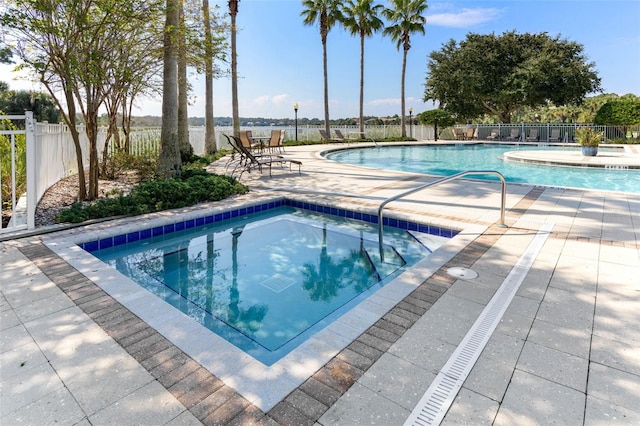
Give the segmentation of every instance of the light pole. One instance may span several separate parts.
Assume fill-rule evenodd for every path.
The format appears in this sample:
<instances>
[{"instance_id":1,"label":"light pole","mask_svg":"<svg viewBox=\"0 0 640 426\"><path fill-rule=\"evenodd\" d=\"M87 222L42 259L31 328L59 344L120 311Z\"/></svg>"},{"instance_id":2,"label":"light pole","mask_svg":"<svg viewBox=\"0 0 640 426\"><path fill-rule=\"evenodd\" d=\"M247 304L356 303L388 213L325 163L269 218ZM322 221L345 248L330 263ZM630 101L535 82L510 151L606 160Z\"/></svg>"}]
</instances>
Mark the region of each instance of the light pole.
<instances>
[{"instance_id":1,"label":"light pole","mask_svg":"<svg viewBox=\"0 0 640 426\"><path fill-rule=\"evenodd\" d=\"M298 129L297 118L297 114L299 106L298 103L294 103L293 108L294 108L295 120L294 119L295 127L295 141L298 141Z\"/></svg>"},{"instance_id":2,"label":"light pole","mask_svg":"<svg viewBox=\"0 0 640 426\"><path fill-rule=\"evenodd\" d=\"M412 113L413 111L412 107L409 107L408 112L409 110L410 119L409 117L410 131L410 138L412 138Z\"/></svg>"}]
</instances>

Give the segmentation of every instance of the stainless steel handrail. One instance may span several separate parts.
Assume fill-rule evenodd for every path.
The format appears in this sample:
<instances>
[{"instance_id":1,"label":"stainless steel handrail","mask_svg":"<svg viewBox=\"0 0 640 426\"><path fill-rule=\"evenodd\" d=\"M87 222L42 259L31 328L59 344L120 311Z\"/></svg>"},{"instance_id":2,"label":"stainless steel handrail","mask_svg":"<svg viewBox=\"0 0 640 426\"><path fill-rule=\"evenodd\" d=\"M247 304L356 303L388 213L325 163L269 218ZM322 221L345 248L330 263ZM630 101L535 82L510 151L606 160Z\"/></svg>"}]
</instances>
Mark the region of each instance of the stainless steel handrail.
<instances>
[{"instance_id":1,"label":"stainless steel handrail","mask_svg":"<svg viewBox=\"0 0 640 426\"><path fill-rule=\"evenodd\" d=\"M500 226L506 227L505 220L506 188L506 181L504 177L500 172L489 170L479 170L477 171L465 171L431 182L395 195L384 200L380 205L378 209L378 225L379 247L381 261L384 261L383 244L383 208L389 203L405 196L429 187L450 181L467 175L488 174L493 174L498 176L501 181L502 190L501 197L501 203Z\"/></svg>"}]
</instances>

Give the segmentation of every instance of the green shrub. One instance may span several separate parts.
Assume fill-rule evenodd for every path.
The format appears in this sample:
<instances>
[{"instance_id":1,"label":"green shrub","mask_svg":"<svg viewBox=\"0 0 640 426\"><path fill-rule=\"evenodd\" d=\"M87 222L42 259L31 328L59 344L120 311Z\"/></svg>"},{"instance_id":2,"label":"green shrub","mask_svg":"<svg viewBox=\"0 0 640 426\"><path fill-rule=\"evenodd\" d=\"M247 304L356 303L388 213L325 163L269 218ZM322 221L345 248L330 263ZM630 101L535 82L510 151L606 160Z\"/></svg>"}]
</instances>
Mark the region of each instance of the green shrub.
<instances>
[{"instance_id":1,"label":"green shrub","mask_svg":"<svg viewBox=\"0 0 640 426\"><path fill-rule=\"evenodd\" d=\"M242 194L248 192L248 188L232 177L212 174L200 169L185 169L180 178L175 178L142 182L133 188L130 194L109 198L103 198L91 203L75 203L69 208L62 211L56 218L57 222L69 222L76 223L91 219L96 219L124 215L135 215L188 206L209 201L218 201L236 194Z\"/></svg>"}]
</instances>

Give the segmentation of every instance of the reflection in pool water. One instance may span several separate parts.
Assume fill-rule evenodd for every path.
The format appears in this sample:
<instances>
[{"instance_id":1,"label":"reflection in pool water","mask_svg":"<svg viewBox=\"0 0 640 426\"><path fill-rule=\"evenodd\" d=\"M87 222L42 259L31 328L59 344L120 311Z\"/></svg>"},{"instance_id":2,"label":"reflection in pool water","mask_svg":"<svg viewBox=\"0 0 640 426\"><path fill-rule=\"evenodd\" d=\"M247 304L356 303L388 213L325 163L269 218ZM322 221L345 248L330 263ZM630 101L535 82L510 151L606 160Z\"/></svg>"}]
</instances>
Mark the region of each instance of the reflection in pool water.
<instances>
[{"instance_id":1,"label":"reflection in pool water","mask_svg":"<svg viewBox=\"0 0 640 426\"><path fill-rule=\"evenodd\" d=\"M418 239L409 231L393 228L386 230L384 262L380 260L376 227L370 224L283 207L268 212L155 237L92 252L100 259L240 348L267 364L274 362L310 336L316 328L325 325L375 291L408 266L416 263L449 239L432 235Z\"/></svg>"}]
</instances>

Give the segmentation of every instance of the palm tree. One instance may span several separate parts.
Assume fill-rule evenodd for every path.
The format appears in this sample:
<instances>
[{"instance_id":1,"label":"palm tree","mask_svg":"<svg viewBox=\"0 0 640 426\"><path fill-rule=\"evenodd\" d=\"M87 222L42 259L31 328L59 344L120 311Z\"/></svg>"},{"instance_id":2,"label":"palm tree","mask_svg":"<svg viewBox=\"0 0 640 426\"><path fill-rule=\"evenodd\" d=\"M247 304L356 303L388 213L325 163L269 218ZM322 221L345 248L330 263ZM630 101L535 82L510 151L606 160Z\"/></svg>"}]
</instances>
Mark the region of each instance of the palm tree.
<instances>
[{"instance_id":1,"label":"palm tree","mask_svg":"<svg viewBox=\"0 0 640 426\"><path fill-rule=\"evenodd\" d=\"M359 34L360 38L360 87L359 110L360 134L364 134L364 113L363 109L364 99L364 43L365 37L372 36L373 33L379 31L384 25L383 21L378 18L379 12L383 7L382 5L373 3L373 0L347 0L343 7L342 13L343 15L343 26L353 35Z\"/></svg>"},{"instance_id":2,"label":"palm tree","mask_svg":"<svg viewBox=\"0 0 640 426\"><path fill-rule=\"evenodd\" d=\"M239 0L228 0L229 13L231 18L231 60L232 94L232 111L234 135L239 137L240 127L238 103L238 97L237 80L238 76L237 71L237 60L236 37L236 33L237 29L236 24L236 17L238 12Z\"/></svg>"},{"instance_id":3,"label":"palm tree","mask_svg":"<svg viewBox=\"0 0 640 426\"><path fill-rule=\"evenodd\" d=\"M213 106L213 79L214 75L213 68L213 40L210 15L209 0L203 0L202 9L204 32L204 41L205 45L204 50L205 86L205 150L206 154L211 154L217 151L215 132L215 128Z\"/></svg>"},{"instance_id":4,"label":"palm tree","mask_svg":"<svg viewBox=\"0 0 640 426\"><path fill-rule=\"evenodd\" d=\"M176 43L179 23L180 0L166 0L166 17L164 37L163 76L162 121L160 151L157 168L160 175L165 176L177 175L180 171L181 165L178 136L178 116L177 112L178 104L178 47Z\"/></svg>"},{"instance_id":5,"label":"palm tree","mask_svg":"<svg viewBox=\"0 0 640 426\"><path fill-rule=\"evenodd\" d=\"M184 1L180 0L179 27L177 44L178 46L178 136L178 143L181 159L181 161L187 162L193 156L193 148L189 141L188 97L188 89L189 85L187 75L188 56L187 51L187 29L185 21L184 6Z\"/></svg>"},{"instance_id":6,"label":"palm tree","mask_svg":"<svg viewBox=\"0 0 640 426\"><path fill-rule=\"evenodd\" d=\"M336 21L341 21L340 0L303 0L302 4L306 9L301 12L304 25L313 25L318 21L323 49L324 98L325 116L325 131L330 135L329 114L328 82L327 63L327 53L326 46L327 36Z\"/></svg>"},{"instance_id":7,"label":"palm tree","mask_svg":"<svg viewBox=\"0 0 640 426\"><path fill-rule=\"evenodd\" d=\"M403 56L401 80L401 121L402 137L406 137L405 118L405 87L406 59L408 51L411 48L410 39L411 34L418 32L425 34L425 28L426 18L422 15L427 8L426 0L389 0L394 8L387 8L383 10L383 16L392 24L384 29L384 34L389 35L396 43L399 51L402 46L403 50Z\"/></svg>"}]
</instances>

